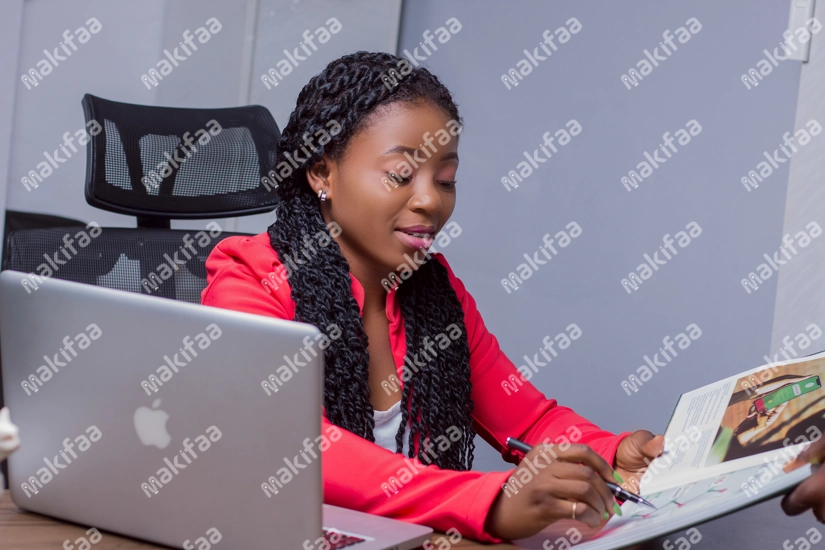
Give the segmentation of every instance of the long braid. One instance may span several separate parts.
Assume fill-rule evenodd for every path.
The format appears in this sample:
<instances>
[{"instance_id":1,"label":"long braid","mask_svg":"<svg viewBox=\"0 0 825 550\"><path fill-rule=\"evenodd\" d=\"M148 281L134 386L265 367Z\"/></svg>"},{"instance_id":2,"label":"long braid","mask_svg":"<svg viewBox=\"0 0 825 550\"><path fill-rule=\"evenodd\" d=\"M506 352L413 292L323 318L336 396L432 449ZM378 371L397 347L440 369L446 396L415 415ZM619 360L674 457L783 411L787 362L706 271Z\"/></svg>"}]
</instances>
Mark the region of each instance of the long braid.
<instances>
[{"instance_id":1,"label":"long braid","mask_svg":"<svg viewBox=\"0 0 825 550\"><path fill-rule=\"evenodd\" d=\"M440 107L455 121L462 123L450 93L437 78L424 68L415 68L394 86L385 85L386 74L398 73L401 59L389 54L358 51L333 61L303 88L279 142L276 168L288 166L293 151L302 151L307 158L295 172L288 170L278 188L281 200L276 208L277 221L268 228L272 246L281 259L297 256L305 248L304 235L330 234L319 209L319 200L307 182L305 170L326 155L333 160L341 159L349 142L378 107L398 102L413 103L424 101ZM410 424L409 456L445 468L464 471L472 467L474 442L468 344L463 312L444 266L431 257L393 292L397 292L405 326L408 357L421 351L425 335L432 340L452 324L460 329L460 336L443 349L436 345L435 354L404 383L402 394L402 423L396 436L397 452L402 452L405 427ZM322 332L333 323L341 329L341 337L333 340L325 350L324 404L328 421L374 442L374 420L368 381L368 340L356 301L352 295L349 265L332 237L329 245L315 248L316 253L301 255L302 264L288 276L295 307L295 320L316 325ZM435 449L436 458L425 455L424 445L415 445L416 438L447 436L450 426L460 429L461 438L445 450ZM316 147L306 148L305 135L317 136L327 133L328 141L321 140ZM334 120L340 125L338 133L332 134L329 123Z\"/></svg>"}]
</instances>

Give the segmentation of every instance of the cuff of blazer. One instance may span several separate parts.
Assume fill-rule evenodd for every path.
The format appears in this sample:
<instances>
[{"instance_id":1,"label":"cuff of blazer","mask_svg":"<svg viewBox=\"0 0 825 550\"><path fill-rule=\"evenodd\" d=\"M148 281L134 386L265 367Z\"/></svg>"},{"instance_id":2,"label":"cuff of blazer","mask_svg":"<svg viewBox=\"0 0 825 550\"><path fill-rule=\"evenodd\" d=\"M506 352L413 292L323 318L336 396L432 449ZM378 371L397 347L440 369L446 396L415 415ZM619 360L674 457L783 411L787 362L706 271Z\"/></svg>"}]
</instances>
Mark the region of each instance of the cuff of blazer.
<instances>
[{"instance_id":1,"label":"cuff of blazer","mask_svg":"<svg viewBox=\"0 0 825 550\"><path fill-rule=\"evenodd\" d=\"M615 457L618 447L623 440L633 432L623 432L617 435L603 438L587 442L587 445L594 451L605 459L611 467L614 467Z\"/></svg>"},{"instance_id":2,"label":"cuff of blazer","mask_svg":"<svg viewBox=\"0 0 825 550\"><path fill-rule=\"evenodd\" d=\"M471 507L468 511L468 516L482 518L479 533L475 535L480 542L493 543L503 543L505 539L496 538L484 530L488 513L496 498L502 490L502 486L512 475L515 469L502 472L490 472L485 475L476 494Z\"/></svg>"}]
</instances>

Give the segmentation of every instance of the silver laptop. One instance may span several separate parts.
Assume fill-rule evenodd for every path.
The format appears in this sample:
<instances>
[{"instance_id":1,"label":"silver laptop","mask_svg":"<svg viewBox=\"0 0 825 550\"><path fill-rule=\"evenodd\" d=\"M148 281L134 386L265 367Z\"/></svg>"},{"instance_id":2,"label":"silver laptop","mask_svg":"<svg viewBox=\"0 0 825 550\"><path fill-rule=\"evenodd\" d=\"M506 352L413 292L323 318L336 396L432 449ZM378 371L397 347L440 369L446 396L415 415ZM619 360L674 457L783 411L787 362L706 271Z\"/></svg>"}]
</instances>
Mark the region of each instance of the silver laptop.
<instances>
[{"instance_id":1,"label":"silver laptop","mask_svg":"<svg viewBox=\"0 0 825 550\"><path fill-rule=\"evenodd\" d=\"M20 508L176 548L325 549L323 529L334 548L345 547L355 550L412 549L430 538L430 528L322 504L321 448L334 444L335 434L321 434L322 372L321 331L310 325L54 279L39 280L9 269L0 273L0 338L4 400L20 430L21 446L8 460L11 498Z\"/></svg>"}]
</instances>

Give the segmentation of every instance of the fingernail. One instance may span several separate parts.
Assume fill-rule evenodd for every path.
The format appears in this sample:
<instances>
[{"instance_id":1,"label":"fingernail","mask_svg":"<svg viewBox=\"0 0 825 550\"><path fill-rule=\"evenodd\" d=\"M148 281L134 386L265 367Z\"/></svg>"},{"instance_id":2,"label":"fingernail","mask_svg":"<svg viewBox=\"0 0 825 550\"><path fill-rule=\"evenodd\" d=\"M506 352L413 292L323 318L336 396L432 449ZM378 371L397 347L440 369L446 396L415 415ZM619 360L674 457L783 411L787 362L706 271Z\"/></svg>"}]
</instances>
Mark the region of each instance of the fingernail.
<instances>
[{"instance_id":1,"label":"fingernail","mask_svg":"<svg viewBox=\"0 0 825 550\"><path fill-rule=\"evenodd\" d=\"M617 503L614 503L614 512L620 516L622 516L622 512L621 509Z\"/></svg>"},{"instance_id":2,"label":"fingernail","mask_svg":"<svg viewBox=\"0 0 825 550\"><path fill-rule=\"evenodd\" d=\"M624 481L620 475L616 472L614 470L613 475L614 479L619 483L623 485Z\"/></svg>"},{"instance_id":3,"label":"fingernail","mask_svg":"<svg viewBox=\"0 0 825 550\"><path fill-rule=\"evenodd\" d=\"M799 458L801 457L797 457L788 463L783 467L783 471L787 473L792 471L806 464L806 460ZM810 458L811 461L815 460L814 458Z\"/></svg>"},{"instance_id":4,"label":"fingernail","mask_svg":"<svg viewBox=\"0 0 825 550\"><path fill-rule=\"evenodd\" d=\"M809 461L810 464L812 464L816 465L821 463L821 458L818 456L812 456Z\"/></svg>"},{"instance_id":5,"label":"fingernail","mask_svg":"<svg viewBox=\"0 0 825 550\"><path fill-rule=\"evenodd\" d=\"M609 519L609 515L607 511L606 510L603 514L603 520L607 520Z\"/></svg>"}]
</instances>

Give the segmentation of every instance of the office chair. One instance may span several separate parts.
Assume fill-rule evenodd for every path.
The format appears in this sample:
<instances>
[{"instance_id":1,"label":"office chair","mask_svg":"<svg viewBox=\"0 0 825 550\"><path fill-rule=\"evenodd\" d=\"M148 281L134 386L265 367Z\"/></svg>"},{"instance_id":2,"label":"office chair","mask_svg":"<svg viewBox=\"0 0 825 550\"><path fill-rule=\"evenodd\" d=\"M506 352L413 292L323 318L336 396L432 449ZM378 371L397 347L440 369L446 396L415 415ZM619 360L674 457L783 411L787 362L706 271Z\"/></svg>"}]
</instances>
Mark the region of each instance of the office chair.
<instances>
[{"instance_id":1,"label":"office chair","mask_svg":"<svg viewBox=\"0 0 825 550\"><path fill-rule=\"evenodd\" d=\"M221 239L237 233L228 233L212 222L206 231L170 230L170 219L223 218L272 211L279 200L272 179L280 132L270 112L262 106L204 109L146 106L110 101L86 93L82 101L88 135L85 198L93 207L137 217L137 228L62 227L13 231L8 237L3 268L31 273L27 292L34 292L44 278L50 277L198 303L206 281L205 259Z\"/></svg>"},{"instance_id":2,"label":"office chair","mask_svg":"<svg viewBox=\"0 0 825 550\"><path fill-rule=\"evenodd\" d=\"M111 101L87 94L81 99L88 131L85 198L95 208L137 216L137 228L103 228L78 225L10 231L7 239L2 268L30 273L26 292L35 292L44 278L50 277L197 303L206 284L205 259L221 239L238 233L223 232L217 225L206 231L170 230L170 219L217 219L272 211L279 200L272 180L280 132L268 109L258 106L210 109L174 108L137 105ZM8 480L5 461L0 468ZM2 386L0 382L0 404L2 408Z\"/></svg>"}]
</instances>

